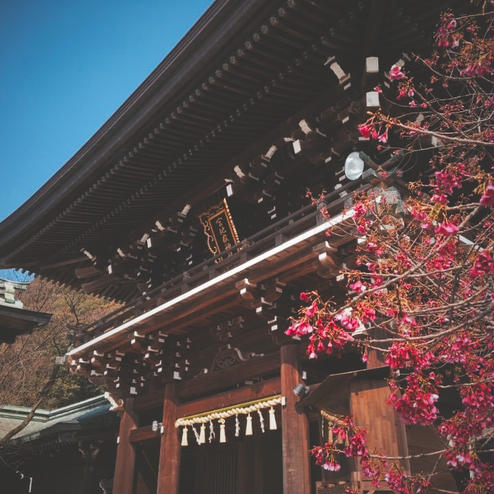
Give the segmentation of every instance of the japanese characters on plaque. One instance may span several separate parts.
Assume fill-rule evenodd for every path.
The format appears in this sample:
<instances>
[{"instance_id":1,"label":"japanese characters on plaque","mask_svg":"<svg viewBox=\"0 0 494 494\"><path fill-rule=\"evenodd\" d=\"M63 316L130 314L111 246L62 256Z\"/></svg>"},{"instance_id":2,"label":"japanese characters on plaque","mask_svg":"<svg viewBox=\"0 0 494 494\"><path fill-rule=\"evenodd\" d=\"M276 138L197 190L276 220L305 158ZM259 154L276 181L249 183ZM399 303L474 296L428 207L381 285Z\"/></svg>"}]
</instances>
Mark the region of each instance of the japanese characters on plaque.
<instances>
[{"instance_id":1,"label":"japanese characters on plaque","mask_svg":"<svg viewBox=\"0 0 494 494\"><path fill-rule=\"evenodd\" d=\"M232 247L240 241L225 198L221 203L212 207L207 211L201 214L199 217L204 229L204 232L207 238L207 244L210 251L213 255L217 254Z\"/></svg>"}]
</instances>

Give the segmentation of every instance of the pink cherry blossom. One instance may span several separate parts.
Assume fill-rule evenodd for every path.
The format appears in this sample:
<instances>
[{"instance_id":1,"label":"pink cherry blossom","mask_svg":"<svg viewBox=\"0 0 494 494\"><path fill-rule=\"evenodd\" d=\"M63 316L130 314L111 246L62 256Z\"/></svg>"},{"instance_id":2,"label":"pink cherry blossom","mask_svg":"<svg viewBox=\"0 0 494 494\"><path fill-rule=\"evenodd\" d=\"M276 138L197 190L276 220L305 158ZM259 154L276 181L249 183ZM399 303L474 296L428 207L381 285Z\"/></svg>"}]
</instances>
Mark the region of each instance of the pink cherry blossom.
<instances>
[{"instance_id":1,"label":"pink cherry blossom","mask_svg":"<svg viewBox=\"0 0 494 494\"><path fill-rule=\"evenodd\" d=\"M358 293L360 293L366 290L366 286L359 280L349 285L349 288L354 291Z\"/></svg>"},{"instance_id":2,"label":"pink cherry blossom","mask_svg":"<svg viewBox=\"0 0 494 494\"><path fill-rule=\"evenodd\" d=\"M405 74L402 72L402 68L400 66L395 64L391 68L389 73L389 77L391 81L401 80L405 78Z\"/></svg>"},{"instance_id":3,"label":"pink cherry blossom","mask_svg":"<svg viewBox=\"0 0 494 494\"><path fill-rule=\"evenodd\" d=\"M365 138L369 138L371 134L371 127L372 126L363 124L358 126L358 129L361 135Z\"/></svg>"},{"instance_id":4,"label":"pink cherry blossom","mask_svg":"<svg viewBox=\"0 0 494 494\"><path fill-rule=\"evenodd\" d=\"M480 204L485 207L492 207L494 204L494 185L490 182L486 187L484 192L480 199Z\"/></svg>"},{"instance_id":5,"label":"pink cherry blossom","mask_svg":"<svg viewBox=\"0 0 494 494\"><path fill-rule=\"evenodd\" d=\"M457 226L451 222L444 222L435 228L435 232L436 234L447 235L453 235L457 233L459 231Z\"/></svg>"}]
</instances>

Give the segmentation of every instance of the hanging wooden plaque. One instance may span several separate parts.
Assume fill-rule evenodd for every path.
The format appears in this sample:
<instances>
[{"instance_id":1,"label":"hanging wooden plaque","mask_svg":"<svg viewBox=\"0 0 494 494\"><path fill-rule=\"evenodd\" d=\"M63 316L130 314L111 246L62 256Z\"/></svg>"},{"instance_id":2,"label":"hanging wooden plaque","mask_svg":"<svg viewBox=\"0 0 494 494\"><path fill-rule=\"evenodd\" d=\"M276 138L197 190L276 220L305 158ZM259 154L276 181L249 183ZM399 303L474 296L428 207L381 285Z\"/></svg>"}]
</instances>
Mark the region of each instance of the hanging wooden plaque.
<instances>
[{"instance_id":1,"label":"hanging wooden plaque","mask_svg":"<svg viewBox=\"0 0 494 494\"><path fill-rule=\"evenodd\" d=\"M204 232L207 238L207 244L210 252L214 255L232 247L240 241L225 198L221 203L212 207L207 211L201 214L199 217L204 229Z\"/></svg>"}]
</instances>

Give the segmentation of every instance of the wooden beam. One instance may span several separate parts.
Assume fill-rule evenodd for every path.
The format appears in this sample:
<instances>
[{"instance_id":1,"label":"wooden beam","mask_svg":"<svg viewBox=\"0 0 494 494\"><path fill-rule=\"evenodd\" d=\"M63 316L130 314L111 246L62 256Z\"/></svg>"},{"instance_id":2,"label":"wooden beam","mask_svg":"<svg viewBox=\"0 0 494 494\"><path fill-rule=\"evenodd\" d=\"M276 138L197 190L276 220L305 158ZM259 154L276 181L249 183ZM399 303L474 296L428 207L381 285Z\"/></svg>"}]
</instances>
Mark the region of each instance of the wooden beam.
<instances>
[{"instance_id":1,"label":"wooden beam","mask_svg":"<svg viewBox=\"0 0 494 494\"><path fill-rule=\"evenodd\" d=\"M105 287L115 281L115 276L108 274L102 274L101 276L89 282L81 284L82 289L88 291L97 290Z\"/></svg>"},{"instance_id":2,"label":"wooden beam","mask_svg":"<svg viewBox=\"0 0 494 494\"><path fill-rule=\"evenodd\" d=\"M229 296L236 295L236 288L222 284L208 291L208 297L204 297L199 294L190 299L184 304L179 304L165 311L154 320L144 322L135 325L137 329L140 325L147 333L156 329L165 329L171 327L175 330L175 326L183 321L188 321L192 318L196 317L206 311L210 315L222 310L225 303L225 299ZM232 302L238 303L236 297Z\"/></svg>"},{"instance_id":3,"label":"wooden beam","mask_svg":"<svg viewBox=\"0 0 494 494\"><path fill-rule=\"evenodd\" d=\"M74 269L75 276L79 279L83 280L86 279L92 278L96 276L104 274L102 271L91 265L92 266L79 267Z\"/></svg>"},{"instance_id":4,"label":"wooden beam","mask_svg":"<svg viewBox=\"0 0 494 494\"><path fill-rule=\"evenodd\" d=\"M143 426L130 431L129 438L130 442L133 443L145 441L152 439L159 438L160 436L160 432L159 428L154 431L152 425L147 426Z\"/></svg>"},{"instance_id":5,"label":"wooden beam","mask_svg":"<svg viewBox=\"0 0 494 494\"><path fill-rule=\"evenodd\" d=\"M240 304L239 303L235 296L233 299L229 300L225 299L215 305L211 305L209 310L207 303L199 313L195 313L183 318L178 319L174 324L168 324L168 320L166 321L166 325L159 324L155 326L165 330L170 327L174 334L179 334L193 325L215 315L219 312L224 312Z\"/></svg>"},{"instance_id":6,"label":"wooden beam","mask_svg":"<svg viewBox=\"0 0 494 494\"><path fill-rule=\"evenodd\" d=\"M310 481L309 447L309 432L307 416L302 412L297 411L296 406L297 398L292 390L302 381L298 355L298 347L293 344L282 345L280 350L281 366L281 392L286 400L286 404L282 409L282 451L283 473L283 494L310 494L311 490Z\"/></svg>"},{"instance_id":7,"label":"wooden beam","mask_svg":"<svg viewBox=\"0 0 494 494\"><path fill-rule=\"evenodd\" d=\"M129 399L124 403L124 410L121 417L118 442L113 485L113 492L121 494L133 494L133 490L135 463L135 452L132 444L130 440L131 431L135 429L137 424L133 409L133 400Z\"/></svg>"},{"instance_id":8,"label":"wooden beam","mask_svg":"<svg viewBox=\"0 0 494 494\"><path fill-rule=\"evenodd\" d=\"M40 272L61 267L64 267L68 265L79 264L84 262L88 262L88 258L85 256L78 256L80 257L73 258L50 264L47 264L39 267Z\"/></svg>"},{"instance_id":9,"label":"wooden beam","mask_svg":"<svg viewBox=\"0 0 494 494\"><path fill-rule=\"evenodd\" d=\"M253 377L271 374L279 370L280 362L279 353L274 353L263 357L254 358L233 368L199 376L179 383L177 383L177 396L184 401L189 401L202 395L207 395L219 390L233 386L246 380ZM153 390L151 393L135 399L134 409L138 411L148 410L157 407L161 405L163 398L163 392L159 390ZM224 394L215 394L217 398ZM225 392L225 396L231 392Z\"/></svg>"},{"instance_id":10,"label":"wooden beam","mask_svg":"<svg viewBox=\"0 0 494 494\"><path fill-rule=\"evenodd\" d=\"M247 385L240 388L211 396L191 401L181 404L178 408L178 416L183 417L216 409L230 406L249 401L258 399L280 393L281 389L280 380L279 376L263 382L251 385Z\"/></svg>"},{"instance_id":11,"label":"wooden beam","mask_svg":"<svg viewBox=\"0 0 494 494\"><path fill-rule=\"evenodd\" d=\"M164 431L161 442L159 464L157 494L178 494L179 490L180 458L180 444L178 438L178 434L175 428L175 422L177 418L177 408L176 387L175 383L168 383L165 387L165 391L163 403L163 420L162 422Z\"/></svg>"},{"instance_id":12,"label":"wooden beam","mask_svg":"<svg viewBox=\"0 0 494 494\"><path fill-rule=\"evenodd\" d=\"M349 413L348 407L348 391L350 382L356 379L372 379L372 378L385 380L389 375L389 367L384 366L371 369L362 369L335 374L331 374L324 379L321 383L311 385L309 394L304 397L301 401L297 403L297 409L302 410L308 410L314 406L318 408L325 408L335 413L344 415Z\"/></svg>"},{"instance_id":13,"label":"wooden beam","mask_svg":"<svg viewBox=\"0 0 494 494\"><path fill-rule=\"evenodd\" d=\"M279 368L280 362L280 358L278 353L275 353L262 357L253 358L232 368L216 372L205 374L184 382L179 385L178 390L178 396L183 400L189 399L231 387L253 377L261 376L273 373Z\"/></svg>"}]
</instances>

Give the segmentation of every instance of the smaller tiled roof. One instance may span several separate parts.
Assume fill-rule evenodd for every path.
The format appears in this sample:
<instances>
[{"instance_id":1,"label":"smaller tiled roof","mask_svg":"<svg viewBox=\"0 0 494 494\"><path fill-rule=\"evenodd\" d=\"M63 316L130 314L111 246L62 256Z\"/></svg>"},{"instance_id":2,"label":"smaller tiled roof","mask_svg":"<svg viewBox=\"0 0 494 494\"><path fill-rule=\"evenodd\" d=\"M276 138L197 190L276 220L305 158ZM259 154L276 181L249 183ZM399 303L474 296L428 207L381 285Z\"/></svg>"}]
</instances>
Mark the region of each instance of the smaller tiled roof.
<instances>
[{"instance_id":1,"label":"smaller tiled roof","mask_svg":"<svg viewBox=\"0 0 494 494\"><path fill-rule=\"evenodd\" d=\"M19 335L31 332L33 329L47 324L51 317L51 314L2 305L0 303L0 343L13 343L16 337Z\"/></svg>"},{"instance_id":2,"label":"smaller tiled roof","mask_svg":"<svg viewBox=\"0 0 494 494\"><path fill-rule=\"evenodd\" d=\"M42 409L38 409L30 423L21 431L15 436L13 440L19 442L28 442L47 437L60 432L77 432L88 428L98 423L98 419L110 413L110 404L103 395L92 398L50 411ZM31 408L25 407L8 405L0 407L0 438L22 422L29 412Z\"/></svg>"},{"instance_id":3,"label":"smaller tiled roof","mask_svg":"<svg viewBox=\"0 0 494 494\"><path fill-rule=\"evenodd\" d=\"M51 317L51 314L40 312L27 310L23 308L23 303L16 298L16 292L26 289L30 282L16 282L0 278L0 343L13 343L15 339L18 335L30 332L35 328L47 324Z\"/></svg>"}]
</instances>

